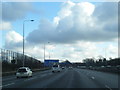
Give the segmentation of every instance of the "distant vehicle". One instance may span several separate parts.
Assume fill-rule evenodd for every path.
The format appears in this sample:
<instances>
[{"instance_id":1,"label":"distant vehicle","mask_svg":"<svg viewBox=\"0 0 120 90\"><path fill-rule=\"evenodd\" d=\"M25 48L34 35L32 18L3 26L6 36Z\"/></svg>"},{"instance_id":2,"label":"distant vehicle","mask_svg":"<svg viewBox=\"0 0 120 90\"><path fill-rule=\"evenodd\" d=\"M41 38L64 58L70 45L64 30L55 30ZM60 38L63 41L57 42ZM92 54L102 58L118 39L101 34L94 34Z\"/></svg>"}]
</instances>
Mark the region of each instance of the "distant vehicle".
<instances>
[{"instance_id":1,"label":"distant vehicle","mask_svg":"<svg viewBox=\"0 0 120 90\"><path fill-rule=\"evenodd\" d=\"M116 68L119 69L120 69L120 65L117 65Z\"/></svg>"},{"instance_id":2,"label":"distant vehicle","mask_svg":"<svg viewBox=\"0 0 120 90\"><path fill-rule=\"evenodd\" d=\"M62 67L62 69L65 69L65 67Z\"/></svg>"},{"instance_id":3,"label":"distant vehicle","mask_svg":"<svg viewBox=\"0 0 120 90\"><path fill-rule=\"evenodd\" d=\"M56 64L52 66L52 72L60 72L61 70L60 66L57 64Z\"/></svg>"},{"instance_id":4,"label":"distant vehicle","mask_svg":"<svg viewBox=\"0 0 120 90\"><path fill-rule=\"evenodd\" d=\"M70 66L69 69L72 69L74 67Z\"/></svg>"},{"instance_id":5,"label":"distant vehicle","mask_svg":"<svg viewBox=\"0 0 120 90\"><path fill-rule=\"evenodd\" d=\"M17 78L24 77L32 77L32 71L27 67L21 67L17 70L16 75Z\"/></svg>"},{"instance_id":6,"label":"distant vehicle","mask_svg":"<svg viewBox=\"0 0 120 90\"><path fill-rule=\"evenodd\" d=\"M110 68L111 68L111 65L108 65L105 67Z\"/></svg>"},{"instance_id":7,"label":"distant vehicle","mask_svg":"<svg viewBox=\"0 0 120 90\"><path fill-rule=\"evenodd\" d=\"M101 68L105 68L105 66L101 66Z\"/></svg>"}]
</instances>

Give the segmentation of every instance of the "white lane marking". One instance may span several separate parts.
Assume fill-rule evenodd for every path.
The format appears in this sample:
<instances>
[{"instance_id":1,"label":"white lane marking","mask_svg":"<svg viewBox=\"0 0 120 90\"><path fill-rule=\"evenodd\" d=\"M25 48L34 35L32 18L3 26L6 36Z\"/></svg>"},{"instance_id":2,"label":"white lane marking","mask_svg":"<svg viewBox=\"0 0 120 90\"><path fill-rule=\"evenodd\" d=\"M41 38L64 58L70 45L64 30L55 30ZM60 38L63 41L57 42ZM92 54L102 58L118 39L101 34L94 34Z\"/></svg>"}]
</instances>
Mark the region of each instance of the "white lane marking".
<instances>
[{"instance_id":1,"label":"white lane marking","mask_svg":"<svg viewBox=\"0 0 120 90\"><path fill-rule=\"evenodd\" d=\"M95 79L95 77L90 77L93 79Z\"/></svg>"},{"instance_id":2,"label":"white lane marking","mask_svg":"<svg viewBox=\"0 0 120 90\"><path fill-rule=\"evenodd\" d=\"M108 86L106 85L104 86L110 90L113 90Z\"/></svg>"},{"instance_id":3,"label":"white lane marking","mask_svg":"<svg viewBox=\"0 0 120 90\"><path fill-rule=\"evenodd\" d=\"M16 83L11 83L9 84L8 84L0 86L0 87L4 87L15 84Z\"/></svg>"}]
</instances>

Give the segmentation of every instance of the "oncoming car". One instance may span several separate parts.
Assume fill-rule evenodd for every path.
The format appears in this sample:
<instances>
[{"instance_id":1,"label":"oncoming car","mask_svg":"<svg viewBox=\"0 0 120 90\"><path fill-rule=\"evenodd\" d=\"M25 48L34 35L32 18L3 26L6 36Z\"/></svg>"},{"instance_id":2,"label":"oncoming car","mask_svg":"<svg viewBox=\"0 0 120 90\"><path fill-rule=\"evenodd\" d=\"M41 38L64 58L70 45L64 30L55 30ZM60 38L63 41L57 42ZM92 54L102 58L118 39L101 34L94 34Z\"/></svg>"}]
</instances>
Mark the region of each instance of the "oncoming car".
<instances>
[{"instance_id":1,"label":"oncoming car","mask_svg":"<svg viewBox=\"0 0 120 90\"><path fill-rule=\"evenodd\" d=\"M52 72L60 72L61 70L60 66L56 64L57 65L53 65L52 68Z\"/></svg>"},{"instance_id":2,"label":"oncoming car","mask_svg":"<svg viewBox=\"0 0 120 90\"><path fill-rule=\"evenodd\" d=\"M24 77L32 77L32 71L27 67L21 67L17 70L16 75L17 78Z\"/></svg>"}]
</instances>

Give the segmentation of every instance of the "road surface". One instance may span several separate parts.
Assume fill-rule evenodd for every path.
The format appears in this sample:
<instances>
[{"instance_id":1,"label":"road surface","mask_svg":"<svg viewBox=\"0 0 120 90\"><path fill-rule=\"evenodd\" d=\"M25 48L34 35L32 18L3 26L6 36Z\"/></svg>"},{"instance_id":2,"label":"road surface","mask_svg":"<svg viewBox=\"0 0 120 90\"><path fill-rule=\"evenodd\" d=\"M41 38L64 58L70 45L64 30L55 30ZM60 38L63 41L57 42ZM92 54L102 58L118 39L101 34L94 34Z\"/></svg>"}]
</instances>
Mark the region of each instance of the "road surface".
<instances>
[{"instance_id":1,"label":"road surface","mask_svg":"<svg viewBox=\"0 0 120 90\"><path fill-rule=\"evenodd\" d=\"M56 73L52 73L51 70L48 70L34 73L33 76L34 77L26 78L20 78L18 79L14 76L16 75L3 77L2 82L2 86L0 86L0 87L5 88L107 88L108 90L112 90L112 88L118 88L118 76L117 74L113 74L109 73L101 72L90 70L74 68L70 69L71 68L66 68L68 69L65 69L60 72Z\"/></svg>"}]
</instances>

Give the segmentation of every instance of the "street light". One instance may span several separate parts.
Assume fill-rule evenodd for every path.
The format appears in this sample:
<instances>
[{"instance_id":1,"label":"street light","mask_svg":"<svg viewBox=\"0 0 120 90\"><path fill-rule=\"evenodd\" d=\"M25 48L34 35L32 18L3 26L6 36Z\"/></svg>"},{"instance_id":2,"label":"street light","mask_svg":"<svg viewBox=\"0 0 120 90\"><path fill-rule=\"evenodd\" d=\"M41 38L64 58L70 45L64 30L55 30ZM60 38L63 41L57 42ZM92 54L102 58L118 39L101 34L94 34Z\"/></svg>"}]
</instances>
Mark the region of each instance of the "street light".
<instances>
[{"instance_id":1,"label":"street light","mask_svg":"<svg viewBox=\"0 0 120 90\"><path fill-rule=\"evenodd\" d=\"M24 28L25 24L24 26L25 22L30 21L31 21L31 22L35 20L24 20L23 23L23 68L24 66L24 62L25 58L24 55Z\"/></svg>"},{"instance_id":2,"label":"street light","mask_svg":"<svg viewBox=\"0 0 120 90\"><path fill-rule=\"evenodd\" d=\"M44 62L45 60L45 42L44 44ZM49 41L48 43L50 43Z\"/></svg>"}]
</instances>

